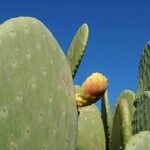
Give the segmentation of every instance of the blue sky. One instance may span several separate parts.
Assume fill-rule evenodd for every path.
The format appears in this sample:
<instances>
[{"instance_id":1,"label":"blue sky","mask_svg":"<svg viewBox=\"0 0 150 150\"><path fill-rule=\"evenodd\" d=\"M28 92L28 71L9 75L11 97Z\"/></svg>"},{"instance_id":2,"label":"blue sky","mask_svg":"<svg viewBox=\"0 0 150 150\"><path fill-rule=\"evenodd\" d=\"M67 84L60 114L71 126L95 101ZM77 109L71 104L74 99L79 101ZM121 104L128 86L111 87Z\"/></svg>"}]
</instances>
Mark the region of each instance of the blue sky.
<instances>
[{"instance_id":1,"label":"blue sky","mask_svg":"<svg viewBox=\"0 0 150 150\"><path fill-rule=\"evenodd\" d=\"M8 19L13 17L24 16L30 16L35 17L42 21L49 29L54 35L63 49L64 53L66 53L72 39L78 28L81 24L86 22L89 25L90 33L88 44L85 55L82 61L78 71L75 78L75 84L81 84L87 76L89 76L91 73L99 71L105 75L109 78L109 82L108 91L111 107L113 106L115 102L117 97L124 89L128 89L136 91L137 87L138 67L139 59L145 44L150 40L150 1L146 0L111 0L78 0L74 1L70 0L24 0L26 1L17 0L7 1L1 0L0 11L0 23L1 23ZM98 107L101 103L97 103Z\"/></svg>"}]
</instances>

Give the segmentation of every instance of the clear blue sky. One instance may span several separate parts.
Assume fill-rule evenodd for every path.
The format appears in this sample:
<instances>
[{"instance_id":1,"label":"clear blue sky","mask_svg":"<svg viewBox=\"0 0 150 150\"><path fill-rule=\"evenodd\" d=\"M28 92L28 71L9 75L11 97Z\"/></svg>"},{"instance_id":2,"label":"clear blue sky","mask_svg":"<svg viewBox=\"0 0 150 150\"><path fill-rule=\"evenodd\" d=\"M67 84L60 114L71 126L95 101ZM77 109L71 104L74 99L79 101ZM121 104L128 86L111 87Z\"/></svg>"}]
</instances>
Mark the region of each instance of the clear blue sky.
<instances>
[{"instance_id":1,"label":"clear blue sky","mask_svg":"<svg viewBox=\"0 0 150 150\"><path fill-rule=\"evenodd\" d=\"M86 53L78 71L75 78L75 84L81 84L87 76L94 72L99 71L106 75L109 79L109 86L108 91L111 107L113 106L118 95L125 89L130 89L136 92L137 86L137 80L138 66L139 60L142 50L144 46L150 39L150 1L148 0L88 0L28 0L9 0L0 0L0 23L1 23L8 19L13 17L24 16L32 16L37 18L41 20L50 30L58 41L62 48L65 54L76 31L81 24L85 22L89 25L90 31L90 35L89 39Z\"/></svg>"}]
</instances>

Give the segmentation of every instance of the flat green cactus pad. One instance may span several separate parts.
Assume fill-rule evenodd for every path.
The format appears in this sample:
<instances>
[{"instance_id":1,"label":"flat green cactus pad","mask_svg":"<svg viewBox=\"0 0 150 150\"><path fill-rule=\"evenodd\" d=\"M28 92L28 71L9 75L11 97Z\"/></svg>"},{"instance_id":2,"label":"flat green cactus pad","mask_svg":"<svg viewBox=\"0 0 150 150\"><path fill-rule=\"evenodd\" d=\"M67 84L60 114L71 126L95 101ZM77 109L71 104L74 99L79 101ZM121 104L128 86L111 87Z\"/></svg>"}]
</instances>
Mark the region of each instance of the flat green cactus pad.
<instances>
[{"instance_id":1,"label":"flat green cactus pad","mask_svg":"<svg viewBox=\"0 0 150 150\"><path fill-rule=\"evenodd\" d=\"M132 127L130 118L130 114L127 101L125 99L121 99L119 102L119 103L115 112L115 114L113 120L112 134L111 143L111 150L124 150L126 142L127 142L132 135Z\"/></svg>"},{"instance_id":2,"label":"flat green cactus pad","mask_svg":"<svg viewBox=\"0 0 150 150\"><path fill-rule=\"evenodd\" d=\"M131 139L127 142L125 150L150 150L150 131L141 131L143 132L138 132L140 133L136 134L130 138Z\"/></svg>"},{"instance_id":3,"label":"flat green cactus pad","mask_svg":"<svg viewBox=\"0 0 150 150\"><path fill-rule=\"evenodd\" d=\"M95 105L90 105L92 106L83 107L79 109L80 114L79 115L78 133L78 141L77 150L105 150L105 137L103 125L100 115L99 111L98 110Z\"/></svg>"},{"instance_id":4,"label":"flat green cactus pad","mask_svg":"<svg viewBox=\"0 0 150 150\"><path fill-rule=\"evenodd\" d=\"M112 114L111 114L109 102L107 90L106 90L103 97L102 96L101 109L101 115L104 126L106 141L106 149L109 150L110 148L111 139L112 123Z\"/></svg>"},{"instance_id":5,"label":"flat green cactus pad","mask_svg":"<svg viewBox=\"0 0 150 150\"><path fill-rule=\"evenodd\" d=\"M27 17L21 17L9 20L0 25L0 150L50 150L48 149L56 150L74 150L76 146L77 130L77 110L74 99L75 94L69 66L63 53L57 42L45 26L39 21L35 19Z\"/></svg>"},{"instance_id":6,"label":"flat green cactus pad","mask_svg":"<svg viewBox=\"0 0 150 150\"><path fill-rule=\"evenodd\" d=\"M148 42L145 47L142 54L139 66L139 73L138 88L138 92L139 94L145 91L146 91L150 90L150 42Z\"/></svg>"},{"instance_id":7,"label":"flat green cactus pad","mask_svg":"<svg viewBox=\"0 0 150 150\"><path fill-rule=\"evenodd\" d=\"M133 116L135 111L134 100L135 102L135 93L132 91L127 89L125 90L118 96L117 101L114 108L114 114L115 112L119 102L121 99L125 99L127 102L129 107L131 122L133 120Z\"/></svg>"},{"instance_id":8,"label":"flat green cactus pad","mask_svg":"<svg viewBox=\"0 0 150 150\"><path fill-rule=\"evenodd\" d=\"M149 130L150 132L150 91L146 91L142 94L137 96L136 99L136 110L134 116L133 125L134 133L137 133L144 130Z\"/></svg>"},{"instance_id":9,"label":"flat green cactus pad","mask_svg":"<svg viewBox=\"0 0 150 150\"><path fill-rule=\"evenodd\" d=\"M85 51L85 47L86 47L89 34L88 24L87 26L87 24L83 24L78 30L72 41L67 54L66 56L66 60L67 59L71 69L72 76L74 77L79 66Z\"/></svg>"}]
</instances>

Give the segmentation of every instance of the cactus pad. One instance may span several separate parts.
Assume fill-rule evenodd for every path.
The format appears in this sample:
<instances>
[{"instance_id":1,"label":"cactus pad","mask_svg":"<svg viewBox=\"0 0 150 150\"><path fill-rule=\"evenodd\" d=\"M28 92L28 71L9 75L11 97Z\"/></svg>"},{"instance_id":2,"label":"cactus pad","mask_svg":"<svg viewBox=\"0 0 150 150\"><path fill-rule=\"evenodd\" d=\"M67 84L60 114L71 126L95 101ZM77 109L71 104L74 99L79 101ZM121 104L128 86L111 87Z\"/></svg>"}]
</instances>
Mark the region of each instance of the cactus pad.
<instances>
[{"instance_id":1,"label":"cactus pad","mask_svg":"<svg viewBox=\"0 0 150 150\"><path fill-rule=\"evenodd\" d=\"M104 126L105 133L106 143L106 149L109 150L110 150L111 137L112 123L112 115L110 109L109 101L108 98L108 94L107 90L106 90L102 98L101 107L101 116Z\"/></svg>"},{"instance_id":2,"label":"cactus pad","mask_svg":"<svg viewBox=\"0 0 150 150\"><path fill-rule=\"evenodd\" d=\"M142 94L137 96L139 97L136 98L136 110L134 116L133 125L134 133L137 133L144 130L149 130L150 132L150 91L146 91Z\"/></svg>"},{"instance_id":3,"label":"cactus pad","mask_svg":"<svg viewBox=\"0 0 150 150\"><path fill-rule=\"evenodd\" d=\"M77 110L74 99L75 96L74 89L72 82L72 78L68 64L62 51L54 37L42 23L36 19L28 17L18 17L20 18L11 19L0 25L0 148L4 150L46 150L50 149L57 150L74 150L76 146L77 128Z\"/></svg>"},{"instance_id":4,"label":"cactus pad","mask_svg":"<svg viewBox=\"0 0 150 150\"><path fill-rule=\"evenodd\" d=\"M120 100L122 99L126 99L128 103L130 114L131 122L133 120L133 116L135 111L134 100L135 102L135 93L133 91L129 90L125 89L127 90L125 90L121 93L117 99L117 102L114 108L114 112L115 114L116 107L117 107Z\"/></svg>"},{"instance_id":5,"label":"cactus pad","mask_svg":"<svg viewBox=\"0 0 150 150\"><path fill-rule=\"evenodd\" d=\"M85 48L87 44L89 33L88 25L87 24L83 24L78 30L72 41L67 54L66 56L66 60L67 59L71 69L72 76L74 77L79 66L85 51Z\"/></svg>"},{"instance_id":6,"label":"cactus pad","mask_svg":"<svg viewBox=\"0 0 150 150\"><path fill-rule=\"evenodd\" d=\"M145 47L142 55L141 58L139 66L139 73L138 88L138 92L139 94L145 91L146 91L150 90L150 42L148 42Z\"/></svg>"},{"instance_id":7,"label":"cactus pad","mask_svg":"<svg viewBox=\"0 0 150 150\"><path fill-rule=\"evenodd\" d=\"M111 143L111 150L120 150L120 149L124 150L126 142L127 142L132 135L132 127L130 118L130 114L127 101L123 99L122 98L119 102L119 103L115 112L115 114L113 120L112 134Z\"/></svg>"},{"instance_id":8,"label":"cactus pad","mask_svg":"<svg viewBox=\"0 0 150 150\"><path fill-rule=\"evenodd\" d=\"M140 133L136 134L132 137L130 139L127 143L126 146L125 150L150 150L150 131L141 131L143 132L138 132Z\"/></svg>"},{"instance_id":9,"label":"cactus pad","mask_svg":"<svg viewBox=\"0 0 150 150\"><path fill-rule=\"evenodd\" d=\"M100 115L100 113L94 104L93 105L85 107L79 108L80 115L79 116L78 133L78 141L77 150L105 150L105 137L103 125Z\"/></svg>"}]
</instances>

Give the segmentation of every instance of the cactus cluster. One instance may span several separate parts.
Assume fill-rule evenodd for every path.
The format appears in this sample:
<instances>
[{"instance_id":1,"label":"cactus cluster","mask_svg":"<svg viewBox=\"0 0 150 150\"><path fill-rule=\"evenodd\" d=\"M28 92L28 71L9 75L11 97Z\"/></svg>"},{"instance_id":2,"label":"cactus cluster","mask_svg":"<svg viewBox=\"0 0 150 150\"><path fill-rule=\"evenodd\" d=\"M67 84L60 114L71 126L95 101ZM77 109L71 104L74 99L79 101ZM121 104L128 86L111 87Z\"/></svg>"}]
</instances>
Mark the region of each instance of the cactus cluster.
<instances>
[{"instance_id":1,"label":"cactus cluster","mask_svg":"<svg viewBox=\"0 0 150 150\"><path fill-rule=\"evenodd\" d=\"M119 95L112 113L110 109L108 94L108 78L97 72L92 74L85 80L81 86L74 85L73 80L80 63L84 54L89 34L88 24L84 24L80 27L75 35L65 56L62 50L50 31L37 19L29 17L20 17L11 19L0 25L0 149L5 150L52 150L138 150L150 150L150 63L150 46L149 42L145 47L141 59L139 67L139 73L138 88L136 93L126 89ZM101 110L97 109L94 103L101 98Z\"/></svg>"}]
</instances>

